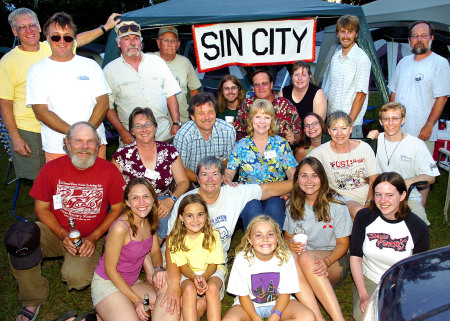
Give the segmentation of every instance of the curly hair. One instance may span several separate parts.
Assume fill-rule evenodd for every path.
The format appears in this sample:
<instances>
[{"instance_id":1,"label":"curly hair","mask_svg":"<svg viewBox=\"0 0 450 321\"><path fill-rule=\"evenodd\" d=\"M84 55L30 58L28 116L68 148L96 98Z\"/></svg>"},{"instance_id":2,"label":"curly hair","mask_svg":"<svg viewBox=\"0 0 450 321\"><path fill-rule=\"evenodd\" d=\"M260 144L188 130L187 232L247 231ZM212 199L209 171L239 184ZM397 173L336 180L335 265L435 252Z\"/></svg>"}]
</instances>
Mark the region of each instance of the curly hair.
<instances>
[{"instance_id":1,"label":"curly hair","mask_svg":"<svg viewBox=\"0 0 450 321\"><path fill-rule=\"evenodd\" d=\"M303 220L305 217L305 212L306 194L300 187L298 179L301 168L305 165L309 165L320 179L320 188L313 206L313 211L318 221L326 221L330 220L330 203L335 203L343 205L346 204L336 198L339 194L332 189L330 189L326 173L324 167L318 159L314 157L306 157L298 164L293 178L294 186L290 199L290 207L289 212L293 220Z\"/></svg>"},{"instance_id":2,"label":"curly hair","mask_svg":"<svg viewBox=\"0 0 450 321\"><path fill-rule=\"evenodd\" d=\"M133 178L127 185L124 190L122 214L126 214L133 236L136 236L137 231L137 227L134 223L134 215L130 207L128 206L127 201L129 202L128 198L132 188L137 185L144 185L149 191L152 196L153 202L152 208L147 217L148 222L149 220L151 233L152 235L156 234L159 225L159 221L158 217L157 210L159 203L156 194L152 185L147 179L143 178Z\"/></svg>"},{"instance_id":3,"label":"curly hair","mask_svg":"<svg viewBox=\"0 0 450 321\"><path fill-rule=\"evenodd\" d=\"M280 260L280 266L287 262L291 253L285 242L283 237L282 237L279 225L268 215L259 215L251 220L247 228L240 244L236 249L236 254L243 252L245 258L249 261L250 265L252 265L254 261L256 255L253 248L252 244L250 242L252 231L254 227L257 223L266 222L270 223L272 225L277 237L277 246L273 254Z\"/></svg>"},{"instance_id":4,"label":"curly hair","mask_svg":"<svg viewBox=\"0 0 450 321\"><path fill-rule=\"evenodd\" d=\"M174 227L171 232L169 236L168 242L169 250L172 254L178 251L188 252L189 250L184 241L187 231L186 227L181 220L182 215L183 216L185 209L188 205L196 203L202 205L204 209L205 215L205 223L201 230L204 234L204 238L202 244L203 248L209 251L213 251L216 240L214 234L215 229L212 227L209 216L206 202L202 198L199 194L190 194L185 196L180 203L178 210L178 213Z\"/></svg>"}]
</instances>

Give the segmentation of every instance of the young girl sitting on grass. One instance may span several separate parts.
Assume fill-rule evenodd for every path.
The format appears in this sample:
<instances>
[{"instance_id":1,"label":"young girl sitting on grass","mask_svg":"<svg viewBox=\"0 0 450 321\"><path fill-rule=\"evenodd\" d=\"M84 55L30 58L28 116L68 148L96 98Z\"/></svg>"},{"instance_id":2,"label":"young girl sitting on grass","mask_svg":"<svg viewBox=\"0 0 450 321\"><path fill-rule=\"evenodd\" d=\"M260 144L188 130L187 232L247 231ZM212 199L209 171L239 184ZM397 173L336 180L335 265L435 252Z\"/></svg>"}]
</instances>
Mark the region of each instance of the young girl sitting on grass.
<instances>
[{"instance_id":1,"label":"young girl sitting on grass","mask_svg":"<svg viewBox=\"0 0 450 321\"><path fill-rule=\"evenodd\" d=\"M181 279L182 301L182 311L183 321L199 320L206 304L207 320L221 320L221 300L223 296L221 289L224 283L225 272L223 251L219 233L211 225L206 204L199 194L192 194L183 198L180 204L176 221L168 241L168 245L172 262L178 266L182 275Z\"/></svg>"},{"instance_id":2,"label":"young girl sitting on grass","mask_svg":"<svg viewBox=\"0 0 450 321\"><path fill-rule=\"evenodd\" d=\"M269 321L288 320L315 320L314 313L289 295L300 291L295 264L291 253L281 236L279 226L273 219L266 215L260 215L251 220L240 245L236 249L236 257L230 274L227 292L236 296L234 303L224 316L223 321L248 320L256 321L265 318Z\"/></svg>"}]
</instances>

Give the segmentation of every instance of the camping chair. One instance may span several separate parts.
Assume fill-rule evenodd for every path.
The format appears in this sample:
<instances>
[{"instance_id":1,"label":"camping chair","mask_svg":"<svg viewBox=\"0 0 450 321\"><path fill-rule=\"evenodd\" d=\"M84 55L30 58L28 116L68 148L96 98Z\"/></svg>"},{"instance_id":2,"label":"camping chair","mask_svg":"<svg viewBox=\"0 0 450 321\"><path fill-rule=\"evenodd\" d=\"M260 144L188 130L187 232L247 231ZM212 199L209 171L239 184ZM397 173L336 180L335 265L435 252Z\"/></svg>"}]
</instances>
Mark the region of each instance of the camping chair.
<instances>
[{"instance_id":1,"label":"camping chair","mask_svg":"<svg viewBox=\"0 0 450 321\"><path fill-rule=\"evenodd\" d=\"M450 151L444 148L440 148L439 151L439 156L437 166L449 172L449 176L447 186L446 198L445 200L444 213L445 221L448 222L448 211L450 203L450 164L449 159L450 155ZM444 160L441 159L444 158Z\"/></svg>"}]
</instances>

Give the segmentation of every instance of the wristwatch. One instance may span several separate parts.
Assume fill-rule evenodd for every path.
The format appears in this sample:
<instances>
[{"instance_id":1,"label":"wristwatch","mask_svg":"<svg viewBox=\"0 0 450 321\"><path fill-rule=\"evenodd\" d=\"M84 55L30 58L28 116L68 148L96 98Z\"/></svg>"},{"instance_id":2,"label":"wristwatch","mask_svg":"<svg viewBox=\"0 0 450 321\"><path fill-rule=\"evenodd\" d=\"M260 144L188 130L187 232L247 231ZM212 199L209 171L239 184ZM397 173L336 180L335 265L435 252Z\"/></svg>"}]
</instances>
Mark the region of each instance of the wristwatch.
<instances>
[{"instance_id":1,"label":"wristwatch","mask_svg":"<svg viewBox=\"0 0 450 321\"><path fill-rule=\"evenodd\" d=\"M177 197L175 195L171 195L170 197L174 202L174 204L177 200Z\"/></svg>"},{"instance_id":2,"label":"wristwatch","mask_svg":"<svg viewBox=\"0 0 450 321\"><path fill-rule=\"evenodd\" d=\"M173 125L177 125L181 127L182 125L180 121L176 122L173 122Z\"/></svg>"}]
</instances>

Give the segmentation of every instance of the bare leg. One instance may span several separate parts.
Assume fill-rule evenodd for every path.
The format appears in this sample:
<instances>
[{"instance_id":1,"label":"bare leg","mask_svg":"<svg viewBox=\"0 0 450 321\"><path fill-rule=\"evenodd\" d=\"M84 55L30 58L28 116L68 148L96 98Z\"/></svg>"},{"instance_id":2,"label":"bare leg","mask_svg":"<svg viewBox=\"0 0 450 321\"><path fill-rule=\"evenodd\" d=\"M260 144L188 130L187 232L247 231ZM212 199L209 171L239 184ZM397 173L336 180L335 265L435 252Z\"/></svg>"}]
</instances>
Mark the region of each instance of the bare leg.
<instances>
[{"instance_id":1,"label":"bare leg","mask_svg":"<svg viewBox=\"0 0 450 321\"><path fill-rule=\"evenodd\" d=\"M354 220L356 215L359 210L363 208L363 206L357 202L355 201L350 200L346 202L348 208L352 219L353 222Z\"/></svg>"},{"instance_id":2,"label":"bare leg","mask_svg":"<svg viewBox=\"0 0 450 321\"><path fill-rule=\"evenodd\" d=\"M196 288L194 284L191 280L187 279L181 283L182 297L182 315L184 321L196 321L199 319L197 313L197 292Z\"/></svg>"},{"instance_id":3,"label":"bare leg","mask_svg":"<svg viewBox=\"0 0 450 321\"><path fill-rule=\"evenodd\" d=\"M285 321L289 320L296 321L313 321L315 320L315 316L313 312L305 306L299 302L295 300L290 300L288 304L282 314L281 319L281 320Z\"/></svg>"},{"instance_id":4,"label":"bare leg","mask_svg":"<svg viewBox=\"0 0 450 321\"><path fill-rule=\"evenodd\" d=\"M213 276L208 281L208 289L205 294L207 306L207 321L221 320L221 308L220 293L220 289L222 286L222 282L219 277Z\"/></svg>"},{"instance_id":5,"label":"bare leg","mask_svg":"<svg viewBox=\"0 0 450 321\"><path fill-rule=\"evenodd\" d=\"M244 310L241 305L234 305L227 311L222 321L250 321L250 319L246 312Z\"/></svg>"}]
</instances>

